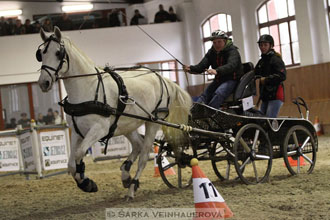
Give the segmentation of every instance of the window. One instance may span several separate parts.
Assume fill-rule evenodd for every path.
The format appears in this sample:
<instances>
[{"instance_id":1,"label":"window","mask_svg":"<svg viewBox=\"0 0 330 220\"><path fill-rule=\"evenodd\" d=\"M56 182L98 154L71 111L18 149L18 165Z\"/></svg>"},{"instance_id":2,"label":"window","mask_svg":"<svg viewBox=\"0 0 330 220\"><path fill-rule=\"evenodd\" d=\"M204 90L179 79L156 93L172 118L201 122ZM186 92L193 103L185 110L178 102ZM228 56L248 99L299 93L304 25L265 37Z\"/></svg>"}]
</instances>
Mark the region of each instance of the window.
<instances>
[{"instance_id":1,"label":"window","mask_svg":"<svg viewBox=\"0 0 330 220\"><path fill-rule=\"evenodd\" d=\"M60 91L58 83L53 86L52 90L47 93L43 93L39 87L37 83L28 83L26 84L8 85L0 87L0 106L2 110L2 114L0 116L0 130L7 129L15 129L18 124L21 124L23 128L30 126L31 119L34 119L38 125L52 124L57 123L61 123L62 119L62 113L59 105L57 104L60 99Z\"/></svg>"},{"instance_id":2,"label":"window","mask_svg":"<svg viewBox=\"0 0 330 220\"><path fill-rule=\"evenodd\" d=\"M232 27L231 16L226 14L216 14L207 19L202 25L203 42L204 50L204 54L206 54L208 50L212 47L212 43L210 40L211 35L213 31L217 30L221 30L227 33L228 36L233 39L232 34ZM209 75L207 76L208 80L212 80L214 77L213 75Z\"/></svg>"},{"instance_id":3,"label":"window","mask_svg":"<svg viewBox=\"0 0 330 220\"><path fill-rule=\"evenodd\" d=\"M179 84L178 77L177 68L177 64L175 60L170 60L166 61L159 61L153 62L139 63L139 65L141 65L156 71L164 77L170 79L174 82L178 84ZM170 70L168 71L165 70ZM166 71L163 71L164 70Z\"/></svg>"},{"instance_id":4,"label":"window","mask_svg":"<svg viewBox=\"0 0 330 220\"><path fill-rule=\"evenodd\" d=\"M274 47L275 51L281 53L284 63L288 66L300 65L300 55L298 38L297 27L295 17L294 0L268 0L257 9L258 23L260 35L269 34L273 36L274 40Z\"/></svg>"}]
</instances>

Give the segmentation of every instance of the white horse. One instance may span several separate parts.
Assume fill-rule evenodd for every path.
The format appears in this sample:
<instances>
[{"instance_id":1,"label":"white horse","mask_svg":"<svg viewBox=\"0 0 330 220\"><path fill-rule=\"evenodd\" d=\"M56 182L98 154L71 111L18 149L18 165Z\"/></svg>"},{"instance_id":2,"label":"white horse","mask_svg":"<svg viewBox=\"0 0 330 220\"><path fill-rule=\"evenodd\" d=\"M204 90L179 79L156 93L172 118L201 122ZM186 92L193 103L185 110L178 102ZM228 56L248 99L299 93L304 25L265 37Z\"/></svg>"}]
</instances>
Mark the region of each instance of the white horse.
<instances>
[{"instance_id":1,"label":"white horse","mask_svg":"<svg viewBox=\"0 0 330 220\"><path fill-rule=\"evenodd\" d=\"M41 72L38 83L42 91L46 92L50 90L54 82L59 78L65 78L63 80L68 97L68 102L75 104L94 100L96 88L98 83L98 77L94 75L87 75L102 70L96 67L93 61L89 58L74 45L68 37L63 36L59 28L55 27L54 34L46 34L42 28L40 34L44 43L40 45L37 54L37 59L42 62ZM168 104L167 98L169 95L169 116L165 119L169 122L178 123L186 123L191 105L191 97L176 84L165 78L160 79L158 74L151 71L145 68L129 71L124 71L120 73L129 95L147 111L144 111L136 105L132 104L126 106L124 113L147 117L146 112L152 113L160 99L162 100L159 106L165 108ZM147 162L149 151L153 144L156 133L161 125L129 117L121 116L118 121L114 136L123 135L132 143L132 152L120 168L122 172L121 178L125 188L128 188L127 199L133 199L136 191L139 185L139 178ZM108 134L110 126L114 123L116 116L105 117L97 114L89 114L84 116L74 117L78 130L70 123L72 129L71 146L71 153L69 157L68 168L79 188L86 192L96 192L97 188L96 183L84 175L85 165L84 167L83 159L89 147ZM110 106L116 108L118 103L118 86L114 79L108 74L102 74L107 102ZM138 168L135 176L131 179L129 172L131 166L139 155ZM145 137L143 138L137 132L137 128L143 124L145 124ZM103 102L103 90L99 89L98 102ZM183 119L181 121L171 121L174 117ZM85 77L68 78L70 77L85 74ZM180 131L179 135L183 135Z\"/></svg>"}]
</instances>

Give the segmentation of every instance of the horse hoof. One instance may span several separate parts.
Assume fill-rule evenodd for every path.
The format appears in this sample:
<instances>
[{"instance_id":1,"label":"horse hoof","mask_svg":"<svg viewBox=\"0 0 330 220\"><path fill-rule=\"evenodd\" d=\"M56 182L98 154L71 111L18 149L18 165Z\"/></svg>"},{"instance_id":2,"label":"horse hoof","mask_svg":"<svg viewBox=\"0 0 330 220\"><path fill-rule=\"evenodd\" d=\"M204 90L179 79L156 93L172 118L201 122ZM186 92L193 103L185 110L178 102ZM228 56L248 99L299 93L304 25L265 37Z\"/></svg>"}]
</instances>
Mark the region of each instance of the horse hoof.
<instances>
[{"instance_id":1,"label":"horse hoof","mask_svg":"<svg viewBox=\"0 0 330 220\"><path fill-rule=\"evenodd\" d=\"M131 196L125 195L125 200L126 202L131 201L133 201L134 198Z\"/></svg>"},{"instance_id":2,"label":"horse hoof","mask_svg":"<svg viewBox=\"0 0 330 220\"><path fill-rule=\"evenodd\" d=\"M82 191L87 192L97 192L98 190L98 188L96 184L93 180L90 180L89 178L85 178L87 179L84 179L82 183L77 183L77 185Z\"/></svg>"},{"instance_id":3,"label":"horse hoof","mask_svg":"<svg viewBox=\"0 0 330 220\"><path fill-rule=\"evenodd\" d=\"M129 188L131 184L131 177L129 176L126 180L122 180L122 185L123 183L124 188Z\"/></svg>"}]
</instances>

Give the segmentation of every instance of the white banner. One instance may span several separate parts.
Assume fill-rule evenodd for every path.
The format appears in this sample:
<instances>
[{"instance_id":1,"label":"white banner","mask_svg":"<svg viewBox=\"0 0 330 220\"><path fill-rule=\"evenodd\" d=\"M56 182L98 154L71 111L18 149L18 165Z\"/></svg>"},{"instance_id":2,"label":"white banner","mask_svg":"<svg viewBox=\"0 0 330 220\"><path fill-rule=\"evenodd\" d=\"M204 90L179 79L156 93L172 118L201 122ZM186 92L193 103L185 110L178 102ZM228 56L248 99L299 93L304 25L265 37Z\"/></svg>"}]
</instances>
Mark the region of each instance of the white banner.
<instances>
[{"instance_id":1,"label":"white banner","mask_svg":"<svg viewBox=\"0 0 330 220\"><path fill-rule=\"evenodd\" d=\"M32 132L26 132L18 136L19 138L22 154L22 158L24 167L24 171L27 171L31 172L36 171L36 167L34 159L35 153L33 152L32 137Z\"/></svg>"},{"instance_id":2,"label":"white banner","mask_svg":"<svg viewBox=\"0 0 330 220\"><path fill-rule=\"evenodd\" d=\"M56 169L67 168L68 159L66 142L65 135L65 131L63 130L56 130L52 131L40 131L39 135L40 145L42 157L42 165L45 171L46 170L51 170Z\"/></svg>"},{"instance_id":3,"label":"white banner","mask_svg":"<svg viewBox=\"0 0 330 220\"><path fill-rule=\"evenodd\" d=\"M129 155L131 151L131 145L129 141L123 136L115 136L117 137L112 137L109 141L107 149L107 153L108 154L104 155L104 151L105 145L102 143L98 142L93 145L92 150L92 155L94 160L98 158L107 157L111 157L116 158L121 157L125 157Z\"/></svg>"},{"instance_id":4,"label":"white banner","mask_svg":"<svg viewBox=\"0 0 330 220\"><path fill-rule=\"evenodd\" d=\"M9 136L7 137L0 137L0 171L19 171L20 169L19 163L18 148L18 140L16 136Z\"/></svg>"}]
</instances>

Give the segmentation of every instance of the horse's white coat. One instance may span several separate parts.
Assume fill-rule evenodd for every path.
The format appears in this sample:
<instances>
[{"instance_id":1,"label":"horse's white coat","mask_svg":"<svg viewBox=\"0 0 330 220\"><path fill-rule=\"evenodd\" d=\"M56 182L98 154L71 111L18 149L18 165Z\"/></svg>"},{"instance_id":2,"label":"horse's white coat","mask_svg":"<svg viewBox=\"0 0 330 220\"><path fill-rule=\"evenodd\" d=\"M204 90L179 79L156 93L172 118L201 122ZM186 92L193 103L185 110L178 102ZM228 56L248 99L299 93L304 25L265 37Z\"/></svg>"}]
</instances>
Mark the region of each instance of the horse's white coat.
<instances>
[{"instance_id":1,"label":"horse's white coat","mask_svg":"<svg viewBox=\"0 0 330 220\"><path fill-rule=\"evenodd\" d=\"M81 132L85 137L83 140L76 132L71 123L70 125L72 129L71 152L69 160L69 171L78 182L83 182L79 175L76 175L76 164L79 164L88 148L108 133L110 127L114 120L115 116L111 116L108 118L93 114L74 118ZM139 179L148 159L148 153L153 144L156 133L160 125L132 118L121 116L118 122L118 126L115 132L115 136L120 135L125 135L132 144L132 152L127 159L134 162L139 155L138 169L133 179ZM159 79L156 74L147 69L140 69L137 71L127 71L119 72L124 81L129 95L150 113L153 111L161 96L161 84ZM59 29L55 26L55 37L64 43L63 44L69 57L69 67L66 61L59 72L59 76L71 76L92 73L96 72L94 62L90 59L72 43L70 39L62 35ZM79 103L94 100L97 83L97 76L80 77L65 79L64 83L68 96L69 103ZM170 98L170 114L168 121L178 123L178 121L170 121L175 117L183 119L183 123L187 121L191 102L190 96L176 84L167 79L163 78L167 86ZM111 107L117 107L118 91L117 84L109 74L102 75L104 83L107 102ZM51 40L47 52L43 54L44 48L42 50L42 64L50 66L56 69L60 62L56 55L56 51L61 47L57 42ZM41 89L45 92L50 90L55 79L55 72L50 70L51 76L42 68L38 83ZM134 115L147 116L137 105L127 105L125 111L126 112ZM144 123L146 130L144 139L141 138L135 130ZM167 100L167 93L165 87L160 107L165 107ZM134 184L132 184L128 191L128 196L134 198ZM128 179L130 173L122 169L122 180ZM103 102L103 92L101 88L99 91L98 101ZM41 32L41 38L45 41L47 37L43 30Z\"/></svg>"}]
</instances>

